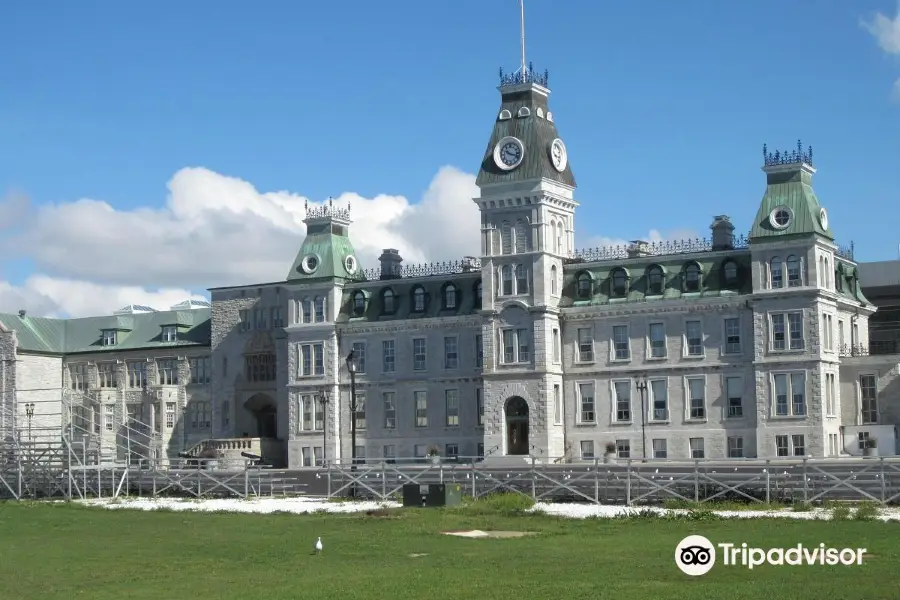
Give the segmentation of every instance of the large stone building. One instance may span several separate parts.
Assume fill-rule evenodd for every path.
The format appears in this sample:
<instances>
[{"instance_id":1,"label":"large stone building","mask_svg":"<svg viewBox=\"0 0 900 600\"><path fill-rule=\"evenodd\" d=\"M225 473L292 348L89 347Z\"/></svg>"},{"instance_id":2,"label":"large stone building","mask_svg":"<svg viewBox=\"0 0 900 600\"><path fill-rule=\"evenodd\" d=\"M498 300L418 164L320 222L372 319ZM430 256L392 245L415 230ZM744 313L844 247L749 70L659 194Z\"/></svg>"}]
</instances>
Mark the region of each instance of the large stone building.
<instances>
[{"instance_id":1,"label":"large stone building","mask_svg":"<svg viewBox=\"0 0 900 600\"><path fill-rule=\"evenodd\" d=\"M877 439L881 454L895 454L899 355L868 356L869 320L877 308L865 297L852 251L838 246L826 211L812 189L812 150L763 151L764 192L756 210L737 207L751 221L748 235L737 235L728 216L713 217L710 241L634 242L626 247L575 250L576 181L550 106L546 75L528 71L501 77L500 104L478 173L481 247L459 262L404 266L399 250L384 249L378 268L365 270L354 255L350 210L330 203L307 208L307 235L283 281L211 289L211 306L179 305L163 313L132 307L114 316L66 321L0 314L0 375L7 418L22 427L26 406L33 403L27 422L47 427L77 421L77 429L122 455L121 425L126 414L148 435L139 443L162 457L208 445L251 449L293 466L311 466L324 460L423 458L434 449L446 457L532 456L541 461L592 459L612 444L619 457L652 458L826 457L860 453L870 439ZM354 367L355 403L350 402L350 365Z\"/></svg>"}]
</instances>

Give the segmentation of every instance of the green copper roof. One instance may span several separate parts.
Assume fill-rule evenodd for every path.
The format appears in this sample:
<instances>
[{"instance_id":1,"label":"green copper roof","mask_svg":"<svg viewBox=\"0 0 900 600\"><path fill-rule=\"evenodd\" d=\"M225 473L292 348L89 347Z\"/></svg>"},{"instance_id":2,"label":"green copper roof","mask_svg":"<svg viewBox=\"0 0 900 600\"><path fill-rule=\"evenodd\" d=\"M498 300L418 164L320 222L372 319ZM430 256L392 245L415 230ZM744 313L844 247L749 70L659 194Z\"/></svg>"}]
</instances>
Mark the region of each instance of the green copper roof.
<instances>
[{"instance_id":1,"label":"green copper roof","mask_svg":"<svg viewBox=\"0 0 900 600\"><path fill-rule=\"evenodd\" d=\"M821 207L811 184L812 171L804 165L799 164L772 168L767 174L767 187L750 232L750 241L761 241L765 239L779 239L792 236L817 234L830 240L834 239L832 231L824 227L820 217ZM786 227L778 229L772 222L772 216L775 210L783 207L789 209L791 217Z\"/></svg>"},{"instance_id":2,"label":"green copper roof","mask_svg":"<svg viewBox=\"0 0 900 600\"><path fill-rule=\"evenodd\" d=\"M544 178L575 187L575 180L569 162L561 173L553 167L550 157L550 144L559 136L554 122L547 118L549 112L546 95L540 92L531 84L507 88L503 90L501 103L476 181L477 186ZM495 146L503 137L514 136L523 143L525 150L522 162L519 166L509 171L503 171L495 164L493 156ZM519 110L524 107L531 113L527 116L519 116ZM499 116L505 111L509 111L509 118L503 118Z\"/></svg>"},{"instance_id":3,"label":"green copper roof","mask_svg":"<svg viewBox=\"0 0 900 600\"><path fill-rule=\"evenodd\" d=\"M325 218L323 219L309 219L307 225L307 234L286 278L290 282L335 278L341 278L354 280L362 278L362 268L357 261L353 246L348 234L348 223ZM348 270L348 257L353 269Z\"/></svg>"},{"instance_id":4,"label":"green copper roof","mask_svg":"<svg viewBox=\"0 0 900 600\"><path fill-rule=\"evenodd\" d=\"M0 322L8 328L16 331L19 351L61 354L191 346L206 346L210 344L210 308L199 308L190 310L165 311L71 319L58 319L4 314L0 313ZM162 342L162 328L166 325L177 325L177 340L173 342ZM110 346L103 346L103 333L107 330L117 330L117 344Z\"/></svg>"}]
</instances>

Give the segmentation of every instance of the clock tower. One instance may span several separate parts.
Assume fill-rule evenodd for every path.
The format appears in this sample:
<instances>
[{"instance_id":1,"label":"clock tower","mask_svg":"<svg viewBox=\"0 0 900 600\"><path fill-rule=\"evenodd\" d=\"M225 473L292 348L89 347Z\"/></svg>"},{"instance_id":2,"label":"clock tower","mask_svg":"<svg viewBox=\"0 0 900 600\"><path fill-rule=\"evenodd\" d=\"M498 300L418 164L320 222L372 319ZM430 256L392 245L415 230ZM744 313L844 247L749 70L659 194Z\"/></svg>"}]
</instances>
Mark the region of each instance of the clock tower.
<instances>
[{"instance_id":1,"label":"clock tower","mask_svg":"<svg viewBox=\"0 0 900 600\"><path fill-rule=\"evenodd\" d=\"M481 211L482 240L484 388L485 418L485 453L489 459L502 456L551 460L565 455L561 330L559 306L563 283L563 262L572 249L574 237L575 182L565 144L557 130L554 115L549 106L548 72L538 73L524 64L513 74L500 73L500 104L476 180L481 195L474 199Z\"/></svg>"}]
</instances>

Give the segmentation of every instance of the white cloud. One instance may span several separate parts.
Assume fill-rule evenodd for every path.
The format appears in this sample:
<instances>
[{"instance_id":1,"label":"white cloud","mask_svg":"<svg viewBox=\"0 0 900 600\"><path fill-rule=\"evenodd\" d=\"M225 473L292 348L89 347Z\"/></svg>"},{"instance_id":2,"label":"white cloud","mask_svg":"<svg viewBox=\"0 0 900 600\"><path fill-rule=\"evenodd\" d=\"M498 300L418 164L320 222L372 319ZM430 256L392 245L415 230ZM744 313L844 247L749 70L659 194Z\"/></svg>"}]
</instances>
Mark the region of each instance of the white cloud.
<instances>
[{"instance_id":1,"label":"white cloud","mask_svg":"<svg viewBox=\"0 0 900 600\"><path fill-rule=\"evenodd\" d=\"M892 19L880 12L875 13L871 18L861 20L862 27L872 34L881 49L889 54L896 55L900 55L900 7L898 7L898 12Z\"/></svg>"},{"instance_id":2,"label":"white cloud","mask_svg":"<svg viewBox=\"0 0 900 600\"><path fill-rule=\"evenodd\" d=\"M200 168L183 168L168 183L169 194L163 207L120 210L101 200L87 199L31 207L25 194L10 194L0 205L0 255L28 259L35 271L19 286L0 279L0 313L26 309L31 315L82 316L105 314L132 303L164 309L187 298L203 298L207 287L283 280L303 240L306 197L289 191L262 192L246 181ZM351 205L353 221L350 233L359 258L364 267L377 267L377 259L383 248L398 248L406 263L452 260L480 253L480 216L472 198L478 195L474 176L449 166L440 169L419 201L385 194L366 199L350 191L333 200L337 206ZM674 231L665 235L653 229L645 239L652 241L697 237L692 231ZM589 247L626 244L626 240L597 236L586 240Z\"/></svg>"}]
</instances>

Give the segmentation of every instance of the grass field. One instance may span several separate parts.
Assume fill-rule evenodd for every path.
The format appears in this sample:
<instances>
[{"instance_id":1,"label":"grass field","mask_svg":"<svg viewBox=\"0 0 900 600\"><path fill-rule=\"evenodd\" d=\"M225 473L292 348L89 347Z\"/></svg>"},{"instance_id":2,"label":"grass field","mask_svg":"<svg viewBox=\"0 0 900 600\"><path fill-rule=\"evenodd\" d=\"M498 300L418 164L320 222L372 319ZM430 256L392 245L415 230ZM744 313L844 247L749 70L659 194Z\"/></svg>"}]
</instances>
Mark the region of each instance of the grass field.
<instances>
[{"instance_id":1,"label":"grass field","mask_svg":"<svg viewBox=\"0 0 900 600\"><path fill-rule=\"evenodd\" d=\"M703 600L748 599L797 600L831 598L846 600L897 600L900 596L900 524L867 520L797 521L792 519L724 520L699 511L686 517L570 520L520 513L515 503L503 498L452 509L412 509L363 514L271 515L111 510L63 504L0 503L0 598L14 600L90 599L221 600L339 599L396 600L591 599L641 600L652 598ZM869 555L861 566L727 567L718 565L706 576L691 578L679 572L673 560L676 543L690 534L766 548L825 544L835 547L867 547ZM514 539L470 539L441 535L442 531L467 529L529 531L537 534ZM326 548L322 556L310 555L316 536L322 536Z\"/></svg>"}]
</instances>

